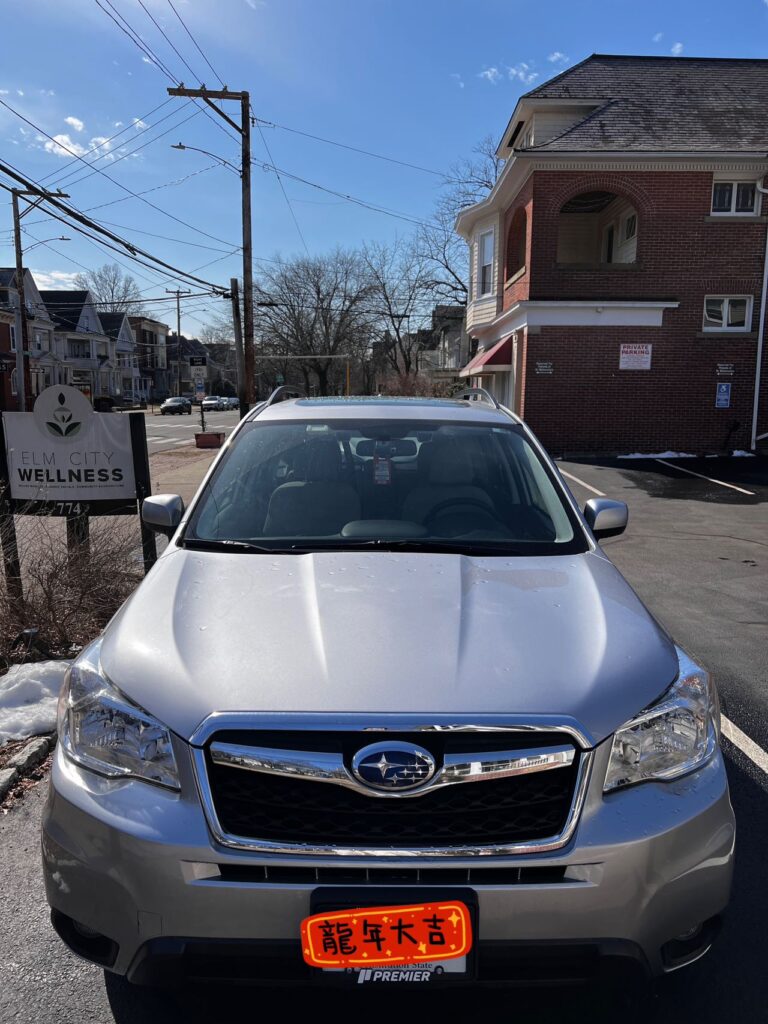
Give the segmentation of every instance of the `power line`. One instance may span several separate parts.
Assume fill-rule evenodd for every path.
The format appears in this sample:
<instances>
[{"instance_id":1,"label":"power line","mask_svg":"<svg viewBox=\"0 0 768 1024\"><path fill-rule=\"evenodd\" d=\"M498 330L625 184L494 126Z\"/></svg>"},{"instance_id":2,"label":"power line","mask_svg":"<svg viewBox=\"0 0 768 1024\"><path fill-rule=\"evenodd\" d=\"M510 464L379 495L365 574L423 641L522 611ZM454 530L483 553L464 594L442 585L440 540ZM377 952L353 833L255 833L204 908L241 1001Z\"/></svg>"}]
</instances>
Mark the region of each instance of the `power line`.
<instances>
[{"instance_id":1,"label":"power line","mask_svg":"<svg viewBox=\"0 0 768 1024\"><path fill-rule=\"evenodd\" d=\"M335 190L308 180L292 173L261 161L253 160L253 162L268 171L274 171L278 176L281 174L290 179L324 192L338 197L356 205L420 226L429 223L407 214L384 207Z\"/></svg>"},{"instance_id":2,"label":"power line","mask_svg":"<svg viewBox=\"0 0 768 1024\"><path fill-rule=\"evenodd\" d=\"M201 79L189 64L157 21L142 0L138 0L139 4L166 41L176 54L193 77L200 83Z\"/></svg>"},{"instance_id":3,"label":"power line","mask_svg":"<svg viewBox=\"0 0 768 1024\"><path fill-rule=\"evenodd\" d=\"M81 156L84 158L109 144L135 126L136 121L131 124L127 124L117 132L96 145L85 151ZM57 181L69 176L64 174L65 170L78 162L77 158L73 158L65 163L61 168L46 175L41 178L42 183L53 177ZM169 98L136 120L145 123L144 121L172 101ZM148 128L141 131L150 130Z\"/></svg>"},{"instance_id":4,"label":"power line","mask_svg":"<svg viewBox=\"0 0 768 1024\"><path fill-rule=\"evenodd\" d=\"M275 171L279 184L297 231L307 255L310 255L308 247L294 210L285 188L279 172L275 167ZM261 128L257 121L253 118L255 123L268 157L274 168L274 160Z\"/></svg>"},{"instance_id":5,"label":"power line","mask_svg":"<svg viewBox=\"0 0 768 1024\"><path fill-rule=\"evenodd\" d=\"M225 245L232 245L232 243L212 235L179 218L141 196L109 175L102 168L96 168L95 171L120 188L133 198L137 198L146 205L158 212L190 229ZM4 99L0 98L0 103L31 127L64 150L70 153L90 168L90 164L68 147L61 144L41 128L10 105Z\"/></svg>"},{"instance_id":6,"label":"power line","mask_svg":"<svg viewBox=\"0 0 768 1024\"><path fill-rule=\"evenodd\" d=\"M257 123L311 139L320 142L373 158L439 177L444 181L457 183L461 180L451 177L440 171L356 147L326 138L260 118L256 118Z\"/></svg>"},{"instance_id":7,"label":"power line","mask_svg":"<svg viewBox=\"0 0 768 1024\"><path fill-rule=\"evenodd\" d=\"M199 45L174 5L172 0L168 0L169 5L189 37L205 62L219 82L222 87L225 87L223 80L213 67L210 61Z\"/></svg>"},{"instance_id":8,"label":"power line","mask_svg":"<svg viewBox=\"0 0 768 1024\"><path fill-rule=\"evenodd\" d=\"M190 115L178 122L159 134L117 157L110 164L111 167L129 157L134 155L153 143L166 136L197 116L202 112L196 108ZM99 168L94 168L84 175L66 183L66 187L71 187L98 173Z\"/></svg>"},{"instance_id":9,"label":"power line","mask_svg":"<svg viewBox=\"0 0 768 1024\"><path fill-rule=\"evenodd\" d=\"M79 224L92 229L126 249L130 258L146 266L138 257L140 256L150 260L162 267L214 290L226 291L224 287L196 278L133 244L123 239L73 208L50 195L43 200L46 204L46 213L82 234L88 234ZM26 188L34 190L34 184L17 172L0 163L0 170L9 177L22 183ZM108 242L102 242L108 247L123 253ZM11 187L0 183L0 187L12 192ZM55 214L49 210L50 205L61 212ZM62 212L69 219L65 220L61 217Z\"/></svg>"}]
</instances>

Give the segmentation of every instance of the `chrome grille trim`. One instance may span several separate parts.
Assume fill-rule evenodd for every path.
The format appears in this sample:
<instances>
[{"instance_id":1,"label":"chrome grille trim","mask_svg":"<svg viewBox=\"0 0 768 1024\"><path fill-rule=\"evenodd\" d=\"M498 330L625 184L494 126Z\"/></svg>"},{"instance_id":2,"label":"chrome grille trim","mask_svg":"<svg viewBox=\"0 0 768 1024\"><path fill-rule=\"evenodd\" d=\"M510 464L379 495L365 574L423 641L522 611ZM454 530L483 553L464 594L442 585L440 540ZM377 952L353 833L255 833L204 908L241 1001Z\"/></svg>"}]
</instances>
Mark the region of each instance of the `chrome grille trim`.
<instances>
[{"instance_id":1,"label":"chrome grille trim","mask_svg":"<svg viewBox=\"0 0 768 1024\"><path fill-rule=\"evenodd\" d=\"M357 780L347 769L342 754L323 752L252 747L215 741L209 746L210 757L215 763L229 767L287 777L300 778L304 781L331 783L349 788L371 798L392 799L414 798L433 792L436 788L464 783L505 778L568 767L573 764L576 752L572 745L477 753L447 754L443 760L443 766L429 781L415 789L386 791L373 789Z\"/></svg>"},{"instance_id":2,"label":"chrome grille trim","mask_svg":"<svg viewBox=\"0 0 768 1024\"><path fill-rule=\"evenodd\" d=\"M573 720L553 720L549 715L525 719L520 716L436 716L431 723L423 716L397 714L377 715L323 715L259 714L242 712L210 715L198 728L193 738L192 756L195 778L208 826L215 842L222 846L255 854L358 858L377 858L390 861L398 859L423 858L447 859L451 858L526 855L555 851L567 845L575 833L586 798L594 756L589 735ZM201 745L215 733L227 729L340 730L360 731L367 734L392 731L412 731L505 732L534 736L538 732L561 732L575 740L580 749L574 794L564 827L559 834L545 839L505 845L429 846L388 848L317 845L268 841L233 835L224 831L218 819L209 783L205 751Z\"/></svg>"}]
</instances>

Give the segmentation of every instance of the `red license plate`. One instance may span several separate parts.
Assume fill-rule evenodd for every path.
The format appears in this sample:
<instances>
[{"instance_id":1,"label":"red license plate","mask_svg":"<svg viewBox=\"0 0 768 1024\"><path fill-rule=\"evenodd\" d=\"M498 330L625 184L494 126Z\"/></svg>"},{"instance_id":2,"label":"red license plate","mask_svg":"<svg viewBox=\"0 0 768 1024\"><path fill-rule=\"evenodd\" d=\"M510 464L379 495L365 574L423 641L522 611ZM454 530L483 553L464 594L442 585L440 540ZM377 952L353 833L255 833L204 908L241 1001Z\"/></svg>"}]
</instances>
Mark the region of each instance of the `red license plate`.
<instances>
[{"instance_id":1,"label":"red license plate","mask_svg":"<svg viewBox=\"0 0 768 1024\"><path fill-rule=\"evenodd\" d=\"M303 920L301 927L302 949L305 963L318 968L338 968L429 963L466 956L472 946L472 929L469 908L461 901L441 901L410 905L364 908L316 914Z\"/></svg>"}]
</instances>

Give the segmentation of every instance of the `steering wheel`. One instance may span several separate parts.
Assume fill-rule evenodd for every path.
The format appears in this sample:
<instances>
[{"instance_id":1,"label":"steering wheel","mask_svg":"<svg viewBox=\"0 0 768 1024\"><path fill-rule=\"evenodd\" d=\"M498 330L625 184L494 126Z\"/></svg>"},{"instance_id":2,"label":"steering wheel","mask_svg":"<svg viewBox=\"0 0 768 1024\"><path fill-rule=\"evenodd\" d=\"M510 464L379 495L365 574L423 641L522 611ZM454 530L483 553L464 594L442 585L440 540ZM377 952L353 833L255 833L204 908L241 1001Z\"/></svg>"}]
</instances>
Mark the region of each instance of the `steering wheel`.
<instances>
[{"instance_id":1,"label":"steering wheel","mask_svg":"<svg viewBox=\"0 0 768 1024\"><path fill-rule=\"evenodd\" d=\"M433 507L423 521L423 525L429 529L434 520L444 515L448 509L462 506L478 508L484 512L488 517L495 519L492 507L488 503L477 498L467 497L455 497L444 500Z\"/></svg>"}]
</instances>

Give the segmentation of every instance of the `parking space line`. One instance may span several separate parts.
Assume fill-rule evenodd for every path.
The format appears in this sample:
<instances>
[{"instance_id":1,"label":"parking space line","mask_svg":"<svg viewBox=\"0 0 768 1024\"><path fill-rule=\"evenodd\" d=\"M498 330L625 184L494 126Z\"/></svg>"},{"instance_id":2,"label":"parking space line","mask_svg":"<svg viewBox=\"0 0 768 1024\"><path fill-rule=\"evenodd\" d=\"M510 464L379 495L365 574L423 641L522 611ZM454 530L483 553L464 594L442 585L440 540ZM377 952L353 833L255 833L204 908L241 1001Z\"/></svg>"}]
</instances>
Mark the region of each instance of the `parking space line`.
<instances>
[{"instance_id":1,"label":"parking space line","mask_svg":"<svg viewBox=\"0 0 768 1024\"><path fill-rule=\"evenodd\" d=\"M560 473L567 478L575 482L589 491L599 496L604 497L607 495L603 492L588 484L582 480L560 468Z\"/></svg>"},{"instance_id":2,"label":"parking space line","mask_svg":"<svg viewBox=\"0 0 768 1024\"><path fill-rule=\"evenodd\" d=\"M768 775L768 754L732 722L726 716L721 716L722 734L758 767Z\"/></svg>"},{"instance_id":3,"label":"parking space line","mask_svg":"<svg viewBox=\"0 0 768 1024\"><path fill-rule=\"evenodd\" d=\"M755 492L750 491L732 484L715 479L709 477L691 470L658 458L655 461L670 468L707 480L707 481L736 491L751 496L755 496Z\"/></svg>"}]
</instances>

